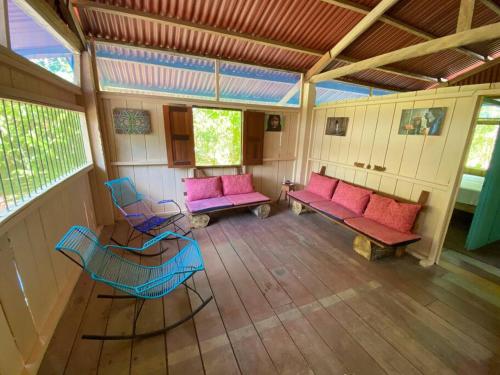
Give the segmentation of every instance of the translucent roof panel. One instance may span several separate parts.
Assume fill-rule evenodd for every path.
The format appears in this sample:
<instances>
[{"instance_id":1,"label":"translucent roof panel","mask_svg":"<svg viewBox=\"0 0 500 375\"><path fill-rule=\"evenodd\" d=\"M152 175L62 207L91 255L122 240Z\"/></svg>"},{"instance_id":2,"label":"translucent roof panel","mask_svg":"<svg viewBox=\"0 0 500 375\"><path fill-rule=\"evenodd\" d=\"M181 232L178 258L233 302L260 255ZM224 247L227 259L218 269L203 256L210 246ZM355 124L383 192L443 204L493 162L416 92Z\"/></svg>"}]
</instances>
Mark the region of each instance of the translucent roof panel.
<instances>
[{"instance_id":1,"label":"translucent roof panel","mask_svg":"<svg viewBox=\"0 0 500 375\"><path fill-rule=\"evenodd\" d=\"M374 96L378 96L389 95L397 93L396 91L387 90L385 89L381 89L373 88L372 91L372 95Z\"/></svg>"},{"instance_id":2,"label":"translucent roof panel","mask_svg":"<svg viewBox=\"0 0 500 375\"><path fill-rule=\"evenodd\" d=\"M299 106L300 96L300 86L301 74L236 63L226 62L220 62L219 74L220 90L220 100L224 101L289 106Z\"/></svg>"},{"instance_id":3,"label":"translucent roof panel","mask_svg":"<svg viewBox=\"0 0 500 375\"><path fill-rule=\"evenodd\" d=\"M74 55L72 51L67 48L45 27L40 24L19 7L16 2L12 0L8 0L7 4L8 10L8 20L9 24L11 49L18 54L39 65L53 73L71 82L75 82L74 65Z\"/></svg>"},{"instance_id":4,"label":"translucent roof panel","mask_svg":"<svg viewBox=\"0 0 500 375\"><path fill-rule=\"evenodd\" d=\"M316 84L316 97L315 104L318 105L325 103L341 100L353 99L370 96L370 88L358 85L355 85L337 81L324 81Z\"/></svg>"},{"instance_id":5,"label":"translucent roof panel","mask_svg":"<svg viewBox=\"0 0 500 375\"><path fill-rule=\"evenodd\" d=\"M96 57L101 90L112 91L159 94L167 94L171 96L189 97L214 100L216 96L215 83L215 62L212 60L180 55L159 51L153 51L144 49L101 44L96 43Z\"/></svg>"}]
</instances>

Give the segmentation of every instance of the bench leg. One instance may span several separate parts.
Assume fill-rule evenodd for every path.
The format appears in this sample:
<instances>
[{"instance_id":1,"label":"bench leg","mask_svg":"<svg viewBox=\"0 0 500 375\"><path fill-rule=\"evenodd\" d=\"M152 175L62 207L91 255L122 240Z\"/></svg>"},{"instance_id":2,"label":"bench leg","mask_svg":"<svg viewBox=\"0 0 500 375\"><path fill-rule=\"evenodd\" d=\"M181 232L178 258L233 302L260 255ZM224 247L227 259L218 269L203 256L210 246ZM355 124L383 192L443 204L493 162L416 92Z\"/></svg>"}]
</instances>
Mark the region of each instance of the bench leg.
<instances>
[{"instance_id":1,"label":"bench leg","mask_svg":"<svg viewBox=\"0 0 500 375\"><path fill-rule=\"evenodd\" d=\"M370 240L366 237L361 235L358 235L354 238L353 243L353 250L362 256L369 260L373 259L372 258L372 244Z\"/></svg>"},{"instance_id":2,"label":"bench leg","mask_svg":"<svg viewBox=\"0 0 500 375\"><path fill-rule=\"evenodd\" d=\"M259 218L263 219L268 217L270 213L271 209L270 205L268 204L264 204L254 207L250 207L250 211L256 216Z\"/></svg>"},{"instance_id":3,"label":"bench leg","mask_svg":"<svg viewBox=\"0 0 500 375\"><path fill-rule=\"evenodd\" d=\"M402 257L406 252L406 247L397 247L395 250L395 256L398 257Z\"/></svg>"},{"instance_id":4,"label":"bench leg","mask_svg":"<svg viewBox=\"0 0 500 375\"><path fill-rule=\"evenodd\" d=\"M208 215L204 214L199 214L201 215L189 215L189 221L192 229L199 229L204 228L209 225L210 218Z\"/></svg>"},{"instance_id":5,"label":"bench leg","mask_svg":"<svg viewBox=\"0 0 500 375\"><path fill-rule=\"evenodd\" d=\"M297 216L306 211L305 207L300 203L297 201L293 200L292 203L292 212Z\"/></svg>"}]
</instances>

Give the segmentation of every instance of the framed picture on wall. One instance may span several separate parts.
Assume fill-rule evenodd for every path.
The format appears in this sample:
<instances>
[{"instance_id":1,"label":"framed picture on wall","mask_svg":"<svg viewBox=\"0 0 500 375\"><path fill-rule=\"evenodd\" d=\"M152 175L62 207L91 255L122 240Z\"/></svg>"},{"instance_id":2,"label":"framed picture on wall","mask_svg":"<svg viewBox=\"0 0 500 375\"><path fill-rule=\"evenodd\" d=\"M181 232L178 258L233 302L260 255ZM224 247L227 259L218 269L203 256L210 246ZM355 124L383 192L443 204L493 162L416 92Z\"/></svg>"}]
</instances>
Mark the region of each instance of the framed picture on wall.
<instances>
[{"instance_id":1,"label":"framed picture on wall","mask_svg":"<svg viewBox=\"0 0 500 375\"><path fill-rule=\"evenodd\" d=\"M432 135L430 136L440 135L447 111L447 107L433 107L435 108L415 109L403 109L398 133L402 135Z\"/></svg>"},{"instance_id":2,"label":"framed picture on wall","mask_svg":"<svg viewBox=\"0 0 500 375\"><path fill-rule=\"evenodd\" d=\"M327 135L342 136L346 136L348 123L349 119L348 117L328 117L327 120L325 134Z\"/></svg>"},{"instance_id":3,"label":"framed picture on wall","mask_svg":"<svg viewBox=\"0 0 500 375\"><path fill-rule=\"evenodd\" d=\"M135 109L119 108L115 108L113 111L113 120L116 134L147 134L151 133L151 124L150 115L149 111Z\"/></svg>"},{"instance_id":4,"label":"framed picture on wall","mask_svg":"<svg viewBox=\"0 0 500 375\"><path fill-rule=\"evenodd\" d=\"M266 131L273 132L281 132L283 124L282 125L281 115L275 114L269 114L267 115L266 116Z\"/></svg>"}]
</instances>

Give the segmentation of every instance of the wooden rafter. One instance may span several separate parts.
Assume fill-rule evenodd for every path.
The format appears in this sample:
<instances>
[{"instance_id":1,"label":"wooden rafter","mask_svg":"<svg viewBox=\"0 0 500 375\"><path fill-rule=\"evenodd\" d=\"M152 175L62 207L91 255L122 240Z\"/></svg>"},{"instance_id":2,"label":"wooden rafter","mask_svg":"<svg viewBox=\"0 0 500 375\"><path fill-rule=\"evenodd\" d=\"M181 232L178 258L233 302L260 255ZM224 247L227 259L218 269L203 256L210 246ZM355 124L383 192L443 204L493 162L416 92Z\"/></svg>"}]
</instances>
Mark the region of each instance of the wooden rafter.
<instances>
[{"instance_id":1,"label":"wooden rafter","mask_svg":"<svg viewBox=\"0 0 500 375\"><path fill-rule=\"evenodd\" d=\"M80 8L87 8L94 9L105 12L109 14L115 14L133 18L140 14L140 19L147 19L158 22L157 17L149 19L150 14L145 12L135 11L131 12L129 9L125 9L118 7L100 3L96 3L88 1L78 0L73 4ZM220 33L229 38L244 40L252 43L264 45L276 48L283 48L281 43L269 39L257 38L251 35L240 33L227 33L222 29L218 29L217 33ZM384 72L398 75L423 81L438 82L438 78L386 67L376 69ZM190 23L187 24L177 19L173 19L172 24L181 27L187 27L194 30L210 33L216 33L210 28L202 27L198 25ZM111 43L131 47L135 44L118 41L112 41L102 38L95 38L96 41L102 43ZM322 56L324 52L315 50L297 48L297 52L317 56ZM335 59L343 62L347 62L351 63L359 61L359 60L340 54ZM207 57L217 59L224 61L225 59L218 56L214 56L183 52L184 54L202 57ZM163 51L180 52L176 50L165 48L156 48L149 46L142 46L134 45L137 47L153 49ZM257 65L255 62L247 61L239 61L239 62Z\"/></svg>"},{"instance_id":2,"label":"wooden rafter","mask_svg":"<svg viewBox=\"0 0 500 375\"><path fill-rule=\"evenodd\" d=\"M100 3L92 1L82 0L77 0L72 3L79 8L87 8L99 11L108 14L155 22L160 24L179 27L191 30L204 32L212 35L216 35L270 47L274 47L294 52L317 56L323 56L322 52L276 41L273 41L255 36L249 36L245 34L215 27L198 24L171 17L163 16L138 10L111 5L104 3Z\"/></svg>"},{"instance_id":3,"label":"wooden rafter","mask_svg":"<svg viewBox=\"0 0 500 375\"><path fill-rule=\"evenodd\" d=\"M484 63L461 74L451 79L446 82L444 82L439 86L450 86L454 85L459 82L472 76L493 67L494 66L498 65L500 62L500 58L496 58L496 59L490 61L486 63Z\"/></svg>"},{"instance_id":4,"label":"wooden rafter","mask_svg":"<svg viewBox=\"0 0 500 375\"><path fill-rule=\"evenodd\" d=\"M474 11L475 0L461 0L460 5L459 13L457 23L456 32L459 32L467 30L471 28Z\"/></svg>"},{"instance_id":5,"label":"wooden rafter","mask_svg":"<svg viewBox=\"0 0 500 375\"><path fill-rule=\"evenodd\" d=\"M384 15L379 18L379 21L397 28L411 34L426 40L432 40L438 38L432 34L387 15ZM372 10L369 7L355 3L349 0L321 0L321 1L346 9L362 14L367 14ZM455 49L462 53L482 61L486 61L487 57L466 48L460 47Z\"/></svg>"},{"instance_id":6,"label":"wooden rafter","mask_svg":"<svg viewBox=\"0 0 500 375\"><path fill-rule=\"evenodd\" d=\"M500 23L491 24L454 34L414 45L384 54L360 61L356 63L313 76L310 81L314 83L337 78L362 71L367 69L371 69L401 61L430 54L444 50L474 43L500 38Z\"/></svg>"},{"instance_id":7,"label":"wooden rafter","mask_svg":"<svg viewBox=\"0 0 500 375\"><path fill-rule=\"evenodd\" d=\"M497 14L497 16L500 16L500 6L495 3L494 1L490 0L480 0L484 5Z\"/></svg>"},{"instance_id":8,"label":"wooden rafter","mask_svg":"<svg viewBox=\"0 0 500 375\"><path fill-rule=\"evenodd\" d=\"M345 49L371 26L392 6L400 0L383 0L359 22L332 48L327 52L310 68L306 74L305 79L308 80L315 74L319 73Z\"/></svg>"}]
</instances>

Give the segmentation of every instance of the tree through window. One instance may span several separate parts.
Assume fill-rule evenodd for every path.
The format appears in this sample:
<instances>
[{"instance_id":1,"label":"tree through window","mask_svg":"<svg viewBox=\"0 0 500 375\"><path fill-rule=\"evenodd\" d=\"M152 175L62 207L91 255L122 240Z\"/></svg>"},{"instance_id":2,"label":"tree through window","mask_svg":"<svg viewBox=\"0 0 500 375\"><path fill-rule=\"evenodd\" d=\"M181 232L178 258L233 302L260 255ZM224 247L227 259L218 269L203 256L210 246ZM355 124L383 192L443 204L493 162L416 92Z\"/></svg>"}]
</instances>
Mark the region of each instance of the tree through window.
<instances>
[{"instance_id":1,"label":"tree through window","mask_svg":"<svg viewBox=\"0 0 500 375\"><path fill-rule=\"evenodd\" d=\"M193 108L193 122L196 166L232 166L241 164L241 140L242 118L242 112L238 110L205 108Z\"/></svg>"}]
</instances>

